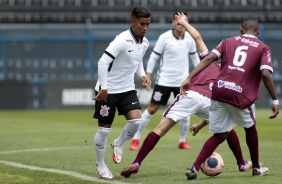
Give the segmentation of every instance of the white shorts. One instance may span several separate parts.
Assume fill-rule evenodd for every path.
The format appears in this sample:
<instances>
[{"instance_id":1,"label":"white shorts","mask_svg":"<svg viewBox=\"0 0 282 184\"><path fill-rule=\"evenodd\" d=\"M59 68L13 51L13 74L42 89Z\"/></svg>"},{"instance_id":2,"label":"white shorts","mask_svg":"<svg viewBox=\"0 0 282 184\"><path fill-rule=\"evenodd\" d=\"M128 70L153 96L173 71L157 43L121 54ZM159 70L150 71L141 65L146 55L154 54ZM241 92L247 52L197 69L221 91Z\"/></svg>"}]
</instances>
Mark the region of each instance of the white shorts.
<instances>
[{"instance_id":1,"label":"white shorts","mask_svg":"<svg viewBox=\"0 0 282 184\"><path fill-rule=\"evenodd\" d=\"M220 133L227 132L234 128L237 125L242 126L240 127L248 128L254 125L255 121L255 106L254 104L249 107L250 108L241 109L229 104L217 101L211 100L210 110L210 114L209 122L210 120L209 127L209 132L212 133Z\"/></svg>"},{"instance_id":2,"label":"white shorts","mask_svg":"<svg viewBox=\"0 0 282 184\"><path fill-rule=\"evenodd\" d=\"M189 117L194 114L203 119L207 121L209 121L209 116L210 98L209 98L194 91L187 91L186 95L184 96L178 94L174 100L174 102L166 109L164 113L163 112L164 117L171 119L176 122L178 122L183 119Z\"/></svg>"}]
</instances>

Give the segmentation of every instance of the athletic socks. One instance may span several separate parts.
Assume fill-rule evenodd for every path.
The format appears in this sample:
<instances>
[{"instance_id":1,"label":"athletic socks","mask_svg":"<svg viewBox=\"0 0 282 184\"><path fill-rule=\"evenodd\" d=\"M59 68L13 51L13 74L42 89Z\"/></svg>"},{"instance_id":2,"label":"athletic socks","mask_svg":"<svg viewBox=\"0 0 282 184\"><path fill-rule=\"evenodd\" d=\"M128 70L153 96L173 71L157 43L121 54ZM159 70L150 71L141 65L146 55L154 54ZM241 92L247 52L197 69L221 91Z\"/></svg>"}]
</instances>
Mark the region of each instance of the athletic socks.
<instances>
[{"instance_id":1,"label":"athletic socks","mask_svg":"<svg viewBox=\"0 0 282 184\"><path fill-rule=\"evenodd\" d=\"M245 165L245 162L243 157L241 148L240 144L239 139L235 130L233 128L228 134L226 139L228 144L234 155L236 159L237 163L238 166L243 165Z\"/></svg>"},{"instance_id":2,"label":"athletic socks","mask_svg":"<svg viewBox=\"0 0 282 184\"><path fill-rule=\"evenodd\" d=\"M190 124L190 117L188 117L179 121L180 131L179 143L180 142L186 142L186 138L187 134Z\"/></svg>"},{"instance_id":3,"label":"athletic socks","mask_svg":"<svg viewBox=\"0 0 282 184\"><path fill-rule=\"evenodd\" d=\"M101 165L105 165L104 160L105 153L106 151L107 141L107 137L110 132L111 128L98 127L98 131L96 133L94 137L94 146L96 154L96 164Z\"/></svg>"},{"instance_id":4,"label":"athletic socks","mask_svg":"<svg viewBox=\"0 0 282 184\"><path fill-rule=\"evenodd\" d=\"M141 135L143 131L146 127L150 121L153 115L149 114L148 110L146 109L142 114L142 120L139 126L138 130L135 134L133 138L133 139L137 139L140 140L141 136Z\"/></svg>"},{"instance_id":5,"label":"athletic socks","mask_svg":"<svg viewBox=\"0 0 282 184\"><path fill-rule=\"evenodd\" d=\"M126 140L130 140L134 135L138 129L139 126L141 122L141 119L134 119L132 120L128 120L128 122L124 127L122 130L121 134L119 136L115 141L115 145L121 146Z\"/></svg>"},{"instance_id":6,"label":"athletic socks","mask_svg":"<svg viewBox=\"0 0 282 184\"><path fill-rule=\"evenodd\" d=\"M214 151L225 139L217 135L214 135L208 139L203 146L196 160L193 165L198 172L199 170L201 165Z\"/></svg>"},{"instance_id":7,"label":"athletic socks","mask_svg":"<svg viewBox=\"0 0 282 184\"><path fill-rule=\"evenodd\" d=\"M252 127L248 128L244 128L246 133L246 142L249 148L251 159L253 166L253 168L260 168L259 161L258 138L257 130L255 124Z\"/></svg>"},{"instance_id":8,"label":"athletic socks","mask_svg":"<svg viewBox=\"0 0 282 184\"><path fill-rule=\"evenodd\" d=\"M145 139L135 159L133 162L134 163L138 163L139 165L140 166L142 162L149 153L155 146L158 142L160 138L160 136L156 134L156 133L152 131L152 132L149 133Z\"/></svg>"}]
</instances>

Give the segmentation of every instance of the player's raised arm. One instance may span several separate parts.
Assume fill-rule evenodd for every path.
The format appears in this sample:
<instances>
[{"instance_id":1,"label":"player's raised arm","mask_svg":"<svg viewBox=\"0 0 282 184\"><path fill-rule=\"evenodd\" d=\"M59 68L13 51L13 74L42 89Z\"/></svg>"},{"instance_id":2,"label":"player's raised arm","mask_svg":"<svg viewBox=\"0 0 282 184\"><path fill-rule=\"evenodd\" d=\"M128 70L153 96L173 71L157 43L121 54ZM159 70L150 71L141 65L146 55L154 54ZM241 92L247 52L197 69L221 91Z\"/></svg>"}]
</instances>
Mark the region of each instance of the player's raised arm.
<instances>
[{"instance_id":1,"label":"player's raised arm","mask_svg":"<svg viewBox=\"0 0 282 184\"><path fill-rule=\"evenodd\" d=\"M207 50L208 50L200 34L194 27L189 24L189 22L187 22L185 17L187 17L182 13L177 13L179 14L175 15L175 19L177 20L177 24L179 24L183 26L189 33L193 38L195 40L198 52L201 53Z\"/></svg>"}]
</instances>

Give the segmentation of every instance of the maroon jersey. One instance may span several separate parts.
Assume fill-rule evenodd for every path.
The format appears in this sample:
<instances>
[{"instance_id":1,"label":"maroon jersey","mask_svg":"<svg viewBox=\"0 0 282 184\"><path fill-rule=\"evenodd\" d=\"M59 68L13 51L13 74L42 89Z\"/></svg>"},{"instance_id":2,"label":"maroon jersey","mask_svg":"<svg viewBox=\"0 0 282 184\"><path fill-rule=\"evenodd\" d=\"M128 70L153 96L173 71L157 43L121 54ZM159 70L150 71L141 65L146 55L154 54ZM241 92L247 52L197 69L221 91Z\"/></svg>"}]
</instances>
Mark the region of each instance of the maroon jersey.
<instances>
[{"instance_id":1,"label":"maroon jersey","mask_svg":"<svg viewBox=\"0 0 282 184\"><path fill-rule=\"evenodd\" d=\"M249 107L258 97L260 81L261 81L261 75L260 70L267 69L273 72L271 57L271 52L269 47L255 37L247 34L243 35L224 39L215 49L211 50L221 58L221 69L217 79L216 79L214 83L212 95L212 99L230 104L242 109Z\"/></svg>"},{"instance_id":2,"label":"maroon jersey","mask_svg":"<svg viewBox=\"0 0 282 184\"><path fill-rule=\"evenodd\" d=\"M212 63L204 70L191 80L189 88L189 90L192 90L210 98L211 98L212 94L212 86L219 73L220 69L220 67L218 64ZM200 58L201 60L206 57L209 53L208 51L207 51L200 55Z\"/></svg>"}]
</instances>

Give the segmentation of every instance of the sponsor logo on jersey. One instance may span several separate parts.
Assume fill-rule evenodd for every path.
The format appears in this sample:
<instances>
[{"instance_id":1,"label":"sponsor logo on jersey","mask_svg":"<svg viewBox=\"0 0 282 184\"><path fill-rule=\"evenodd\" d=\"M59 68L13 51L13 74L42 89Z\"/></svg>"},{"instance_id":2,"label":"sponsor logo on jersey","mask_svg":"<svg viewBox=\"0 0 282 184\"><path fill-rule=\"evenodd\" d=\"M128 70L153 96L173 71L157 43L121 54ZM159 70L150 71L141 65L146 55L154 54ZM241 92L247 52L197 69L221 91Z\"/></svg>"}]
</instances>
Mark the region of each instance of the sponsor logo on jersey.
<instances>
[{"instance_id":1,"label":"sponsor logo on jersey","mask_svg":"<svg viewBox=\"0 0 282 184\"><path fill-rule=\"evenodd\" d=\"M228 69L235 70L243 72L245 72L245 69L240 67L228 65Z\"/></svg>"},{"instance_id":2,"label":"sponsor logo on jersey","mask_svg":"<svg viewBox=\"0 0 282 184\"><path fill-rule=\"evenodd\" d=\"M235 36L237 37L234 37L236 41L237 39L237 41L241 39L241 37L240 36Z\"/></svg>"},{"instance_id":3,"label":"sponsor logo on jersey","mask_svg":"<svg viewBox=\"0 0 282 184\"><path fill-rule=\"evenodd\" d=\"M242 37L241 42L251 45L249 46L258 47L259 45L259 43L251 40L247 38L243 38Z\"/></svg>"},{"instance_id":4,"label":"sponsor logo on jersey","mask_svg":"<svg viewBox=\"0 0 282 184\"><path fill-rule=\"evenodd\" d=\"M126 42L131 42L133 45L133 40L131 39L125 39Z\"/></svg>"},{"instance_id":5,"label":"sponsor logo on jersey","mask_svg":"<svg viewBox=\"0 0 282 184\"><path fill-rule=\"evenodd\" d=\"M100 115L104 117L109 115L109 110L110 108L105 105L103 105L101 106Z\"/></svg>"},{"instance_id":6,"label":"sponsor logo on jersey","mask_svg":"<svg viewBox=\"0 0 282 184\"><path fill-rule=\"evenodd\" d=\"M254 47L258 47L259 45L259 43L255 41L250 40L250 39L239 36L235 36L237 37L234 37L236 41L242 41L240 42L245 43L249 45Z\"/></svg>"},{"instance_id":7,"label":"sponsor logo on jersey","mask_svg":"<svg viewBox=\"0 0 282 184\"><path fill-rule=\"evenodd\" d=\"M231 82L220 80L218 82L218 87L221 88L223 87L229 89L236 91L241 93L243 91L242 87L238 86L235 86L237 85L233 82Z\"/></svg>"}]
</instances>

